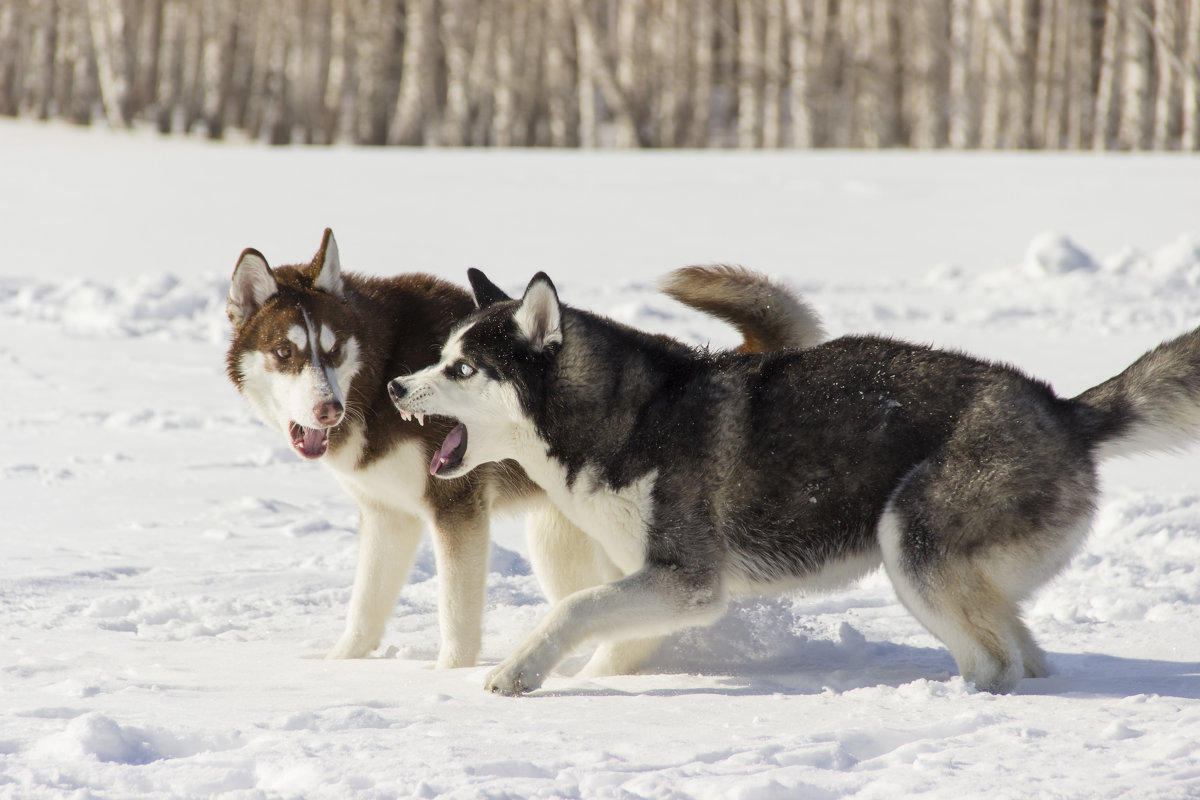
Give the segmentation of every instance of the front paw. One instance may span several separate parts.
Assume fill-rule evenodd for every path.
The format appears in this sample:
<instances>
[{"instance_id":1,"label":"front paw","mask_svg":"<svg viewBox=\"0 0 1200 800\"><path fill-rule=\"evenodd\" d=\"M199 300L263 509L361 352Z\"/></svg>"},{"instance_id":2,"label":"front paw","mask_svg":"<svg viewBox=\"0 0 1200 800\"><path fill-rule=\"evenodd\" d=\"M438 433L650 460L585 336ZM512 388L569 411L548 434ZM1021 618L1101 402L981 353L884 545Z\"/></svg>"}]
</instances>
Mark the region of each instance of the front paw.
<instances>
[{"instance_id":1,"label":"front paw","mask_svg":"<svg viewBox=\"0 0 1200 800\"><path fill-rule=\"evenodd\" d=\"M534 670L519 661L506 661L494 669L487 677L484 687L486 691L507 696L517 696L539 689L545 678L541 671Z\"/></svg>"},{"instance_id":2,"label":"front paw","mask_svg":"<svg viewBox=\"0 0 1200 800\"><path fill-rule=\"evenodd\" d=\"M367 637L350 634L345 634L325 657L329 660L354 659L365 657L378 647L378 640L373 641Z\"/></svg>"},{"instance_id":3,"label":"front paw","mask_svg":"<svg viewBox=\"0 0 1200 800\"><path fill-rule=\"evenodd\" d=\"M455 669L475 666L478 647L469 650L449 649L443 647L440 652L436 664L436 669Z\"/></svg>"}]
</instances>

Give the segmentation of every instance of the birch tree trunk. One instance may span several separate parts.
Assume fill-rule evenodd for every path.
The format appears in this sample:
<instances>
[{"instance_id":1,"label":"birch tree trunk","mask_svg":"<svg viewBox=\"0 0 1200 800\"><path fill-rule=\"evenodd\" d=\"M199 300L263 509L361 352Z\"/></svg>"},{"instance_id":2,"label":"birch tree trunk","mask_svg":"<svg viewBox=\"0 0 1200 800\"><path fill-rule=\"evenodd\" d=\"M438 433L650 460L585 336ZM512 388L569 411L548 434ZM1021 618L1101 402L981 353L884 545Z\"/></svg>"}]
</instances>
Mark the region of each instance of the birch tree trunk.
<instances>
[{"instance_id":1,"label":"birch tree trunk","mask_svg":"<svg viewBox=\"0 0 1200 800\"><path fill-rule=\"evenodd\" d=\"M971 146L971 121L972 113L968 85L970 70L971 0L949 0L949 26L950 36L948 60L949 79L948 96L948 141L951 148L964 149Z\"/></svg>"},{"instance_id":2,"label":"birch tree trunk","mask_svg":"<svg viewBox=\"0 0 1200 800\"><path fill-rule=\"evenodd\" d=\"M27 10L22 6L12 2L0 8L0 115L15 115L20 105L21 65L23 61L19 36L25 25L22 15Z\"/></svg>"},{"instance_id":3,"label":"birch tree trunk","mask_svg":"<svg viewBox=\"0 0 1200 800\"><path fill-rule=\"evenodd\" d=\"M692 9L693 77L691 99L691 115L688 126L687 144L691 147L707 147L710 143L710 133L713 84L713 41L714 35L712 10L708 3L701 3Z\"/></svg>"},{"instance_id":4,"label":"birch tree trunk","mask_svg":"<svg viewBox=\"0 0 1200 800\"><path fill-rule=\"evenodd\" d=\"M87 16L96 66L100 101L104 115L111 127L127 127L128 123L125 113L127 86L123 70L123 61L118 56L118 41L123 23L121 5L113 0L87 0Z\"/></svg>"},{"instance_id":5,"label":"birch tree trunk","mask_svg":"<svg viewBox=\"0 0 1200 800\"><path fill-rule=\"evenodd\" d=\"M791 147L806 149L813 147L813 135L812 120L809 105L809 90L808 86L809 68L808 29L801 0L787 0L788 83L787 88L788 105L791 121Z\"/></svg>"},{"instance_id":6,"label":"birch tree trunk","mask_svg":"<svg viewBox=\"0 0 1200 800\"><path fill-rule=\"evenodd\" d=\"M1118 77L1123 59L1122 41L1123 17L1120 7L1123 0L1107 0L1103 28L1103 35L1100 59L1100 68L1093 135L1093 149L1100 150L1106 149L1115 137L1114 114L1117 99Z\"/></svg>"},{"instance_id":7,"label":"birch tree trunk","mask_svg":"<svg viewBox=\"0 0 1200 800\"><path fill-rule=\"evenodd\" d=\"M570 22L565 0L546 0L545 84L549 135L551 147L567 147L573 142L571 112L571 90L574 80L569 70L566 47L570 34Z\"/></svg>"},{"instance_id":8,"label":"birch tree trunk","mask_svg":"<svg viewBox=\"0 0 1200 800\"><path fill-rule=\"evenodd\" d=\"M770 149L779 149L783 139L781 106L782 78L785 71L783 56L783 44L785 24L783 0L766 0L766 10L764 20L764 45L762 51L762 77L763 81L762 104L762 147Z\"/></svg>"},{"instance_id":9,"label":"birch tree trunk","mask_svg":"<svg viewBox=\"0 0 1200 800\"><path fill-rule=\"evenodd\" d=\"M1200 151L1200 0L1189 0L1187 15L1187 40L1185 51L1184 89L1183 91L1181 144L1183 149L1190 151Z\"/></svg>"},{"instance_id":10,"label":"birch tree trunk","mask_svg":"<svg viewBox=\"0 0 1200 800\"><path fill-rule=\"evenodd\" d=\"M679 72L677 50L686 46L678 26L678 0L661 0L655 9L650 10L650 49L654 72L658 77L655 89L656 101L652 110L653 130L653 144L662 147L673 147L679 144L678 118L681 101L681 90L686 91L686 76Z\"/></svg>"},{"instance_id":11,"label":"birch tree trunk","mask_svg":"<svg viewBox=\"0 0 1200 800\"><path fill-rule=\"evenodd\" d=\"M1180 65L1174 54L1179 52L1177 11L1178 5L1176 0L1154 0L1154 18L1156 49L1160 54L1170 54L1167 58L1161 55L1157 59L1157 77L1154 104L1154 121L1153 144L1156 150L1174 149L1174 145L1178 140L1177 134L1178 128L1177 123L1180 111L1177 72Z\"/></svg>"},{"instance_id":12,"label":"birch tree trunk","mask_svg":"<svg viewBox=\"0 0 1200 800\"><path fill-rule=\"evenodd\" d=\"M909 90L910 145L920 149L931 149L939 146L943 142L941 105L938 100L946 94L939 88L939 78L943 73L939 52L944 46L944 32L947 28L944 14L945 4L936 0L915 0L909 7L910 47L912 69L907 78Z\"/></svg>"},{"instance_id":13,"label":"birch tree trunk","mask_svg":"<svg viewBox=\"0 0 1200 800\"><path fill-rule=\"evenodd\" d=\"M429 60L426 52L430 45L428 28L432 15L432 0L409 0L406 6L404 21L404 41L399 88L394 112L386 137L387 143L395 145L416 145L424 142L423 117L428 99L424 95L425 77L422 73ZM381 63L386 62L386 57L382 53L377 57Z\"/></svg>"},{"instance_id":14,"label":"birch tree trunk","mask_svg":"<svg viewBox=\"0 0 1200 800\"><path fill-rule=\"evenodd\" d=\"M759 4L753 0L739 0L737 21L739 38L737 126L737 144L739 148L748 149L763 146L763 133L761 97L762 71L762 41L760 35L760 21L757 11Z\"/></svg>"},{"instance_id":15,"label":"birch tree trunk","mask_svg":"<svg viewBox=\"0 0 1200 800\"><path fill-rule=\"evenodd\" d=\"M1125 146L1134 150L1148 149L1152 141L1153 96L1151 87L1152 77L1152 42L1150 30L1136 19L1131 18L1126 26L1125 43L1124 78L1119 129L1119 138ZM1145 14L1147 7L1145 0L1127 0L1135 14Z\"/></svg>"},{"instance_id":16,"label":"birch tree trunk","mask_svg":"<svg viewBox=\"0 0 1200 800\"><path fill-rule=\"evenodd\" d=\"M1064 13L1068 21L1068 90L1066 94L1066 146L1073 150L1083 149L1091 145L1095 118L1095 96L1092 82L1095 69L1093 54L1091 4L1078 4L1067 2Z\"/></svg>"},{"instance_id":17,"label":"birch tree trunk","mask_svg":"<svg viewBox=\"0 0 1200 800\"><path fill-rule=\"evenodd\" d=\"M636 146L639 141L636 122L628 101L618 84L612 69L599 48L594 25L587 12L584 0L571 0L573 17L575 21L581 58L581 81L584 73L582 66L586 62L588 81L598 89L614 118L614 141L617 146ZM585 104L581 98L581 136L584 125Z\"/></svg>"}]
</instances>

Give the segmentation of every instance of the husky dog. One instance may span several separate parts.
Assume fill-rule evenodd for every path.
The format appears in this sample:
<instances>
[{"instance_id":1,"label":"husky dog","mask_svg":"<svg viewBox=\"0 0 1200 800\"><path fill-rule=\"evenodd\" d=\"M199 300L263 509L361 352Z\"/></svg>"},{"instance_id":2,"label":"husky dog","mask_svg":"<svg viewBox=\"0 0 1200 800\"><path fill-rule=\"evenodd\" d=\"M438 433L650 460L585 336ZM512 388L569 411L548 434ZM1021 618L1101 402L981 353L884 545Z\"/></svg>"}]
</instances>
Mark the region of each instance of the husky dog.
<instances>
[{"instance_id":1,"label":"husky dog","mask_svg":"<svg viewBox=\"0 0 1200 800\"><path fill-rule=\"evenodd\" d=\"M543 586L555 598L611 578L616 572L589 539L543 499L544 495L512 461L500 461L453 480L435 480L430 474L431 459L453 428L445 418L401 417L388 401L387 379L430 365L453 324L476 308L469 292L422 273L375 279L342 271L333 234L328 229L311 264L271 268L258 250L244 250L233 273L227 307L234 331L227 355L228 376L254 411L269 426L280 431L301 457L322 461L355 500L360 512L360 537L357 568L344 634L329 653L329 658L360 658L378 647L397 596L417 550L423 523L431 526L439 579L439 613L442 641L437 666L447 668L473 665L479 649L489 542L489 513L504 509L531 510L528 522L532 560ZM681 273L670 291L683 302L733 322L744 335L744 348L802 346L820 341L820 327L808 306L782 288L753 273L731 270ZM632 646L597 650L592 674L631 670L643 656Z\"/></svg>"},{"instance_id":2,"label":"husky dog","mask_svg":"<svg viewBox=\"0 0 1200 800\"><path fill-rule=\"evenodd\" d=\"M1088 532L1097 497L1096 463L1118 453L1176 447L1200 429L1200 329L1161 345L1114 378L1069 399L1009 366L885 338L850 335L813 348L748 355L698 351L561 304L551 280L539 272L520 300L510 300L478 271L470 275L481 310L454 328L435 366L390 382L392 399L405 414L440 414L460 420L440 449L438 476L452 478L500 459L516 459L568 518L592 535L625 576L559 600L513 654L488 675L486 689L511 696L534 690L569 651L583 642L659 635L718 619L732 594L837 587L883 564L904 606L948 647L964 678L983 691L1009 692L1022 676L1046 676L1045 657L1020 617L1019 603L1065 566Z\"/></svg>"}]
</instances>

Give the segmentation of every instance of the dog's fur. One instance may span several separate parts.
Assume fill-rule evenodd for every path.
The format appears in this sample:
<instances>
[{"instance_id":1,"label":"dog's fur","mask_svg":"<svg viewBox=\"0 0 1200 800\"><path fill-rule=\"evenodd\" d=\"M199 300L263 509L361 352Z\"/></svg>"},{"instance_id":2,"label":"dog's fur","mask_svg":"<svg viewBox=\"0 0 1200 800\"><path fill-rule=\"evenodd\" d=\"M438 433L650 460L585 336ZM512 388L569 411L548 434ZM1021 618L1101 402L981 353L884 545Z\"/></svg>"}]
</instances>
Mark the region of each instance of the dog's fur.
<instances>
[{"instance_id":1,"label":"dog's fur","mask_svg":"<svg viewBox=\"0 0 1200 800\"><path fill-rule=\"evenodd\" d=\"M430 459L453 426L447 418L405 419L393 409L386 391L388 378L430 365L452 326L476 308L470 293L447 282L421 273L376 279L342 271L333 233L327 230L312 263L272 268L254 248L243 251L232 276L227 308L234 332L227 354L228 377L267 426L282 432L300 455L323 462L355 500L360 512L360 538L357 569L344 634L329 653L329 658L359 658L378 648L397 596L417 550L423 522L431 525L439 578L439 612L442 642L437 664L444 668L473 665L479 652L491 513L504 508L531 510L527 525L534 568L548 594L554 599L611 578L616 571L592 542L543 499L544 495L513 462L500 461L450 481L430 477ZM678 273L669 292L693 307L724 317L738 327L749 347L802 346L820 341L821 333L815 315L801 300L759 275L737 269ZM644 656L648 645L599 649L589 669L595 674L633 670Z\"/></svg>"},{"instance_id":2,"label":"dog's fur","mask_svg":"<svg viewBox=\"0 0 1200 800\"><path fill-rule=\"evenodd\" d=\"M1089 529L1097 498L1096 461L1122 451L1176 446L1200 428L1200 330L1164 344L1112 379L1069 400L1012 367L885 338L849 336L809 349L750 355L696 351L561 304L548 277L536 275L521 300L508 300L479 272L470 276L484 307L452 332L437 365L391 382L392 397L402 411L452 415L465 426L439 475L453 477L505 457L518 461L568 517L595 537L624 577L558 601L520 647L488 676L487 689L509 695L535 690L562 658L581 642L655 635L716 620L731 594L837 587L883 564L906 608L947 645L965 679L990 692L1010 691L1021 677L1046 675L1045 657L1020 617L1019 604L1066 565Z\"/></svg>"}]
</instances>

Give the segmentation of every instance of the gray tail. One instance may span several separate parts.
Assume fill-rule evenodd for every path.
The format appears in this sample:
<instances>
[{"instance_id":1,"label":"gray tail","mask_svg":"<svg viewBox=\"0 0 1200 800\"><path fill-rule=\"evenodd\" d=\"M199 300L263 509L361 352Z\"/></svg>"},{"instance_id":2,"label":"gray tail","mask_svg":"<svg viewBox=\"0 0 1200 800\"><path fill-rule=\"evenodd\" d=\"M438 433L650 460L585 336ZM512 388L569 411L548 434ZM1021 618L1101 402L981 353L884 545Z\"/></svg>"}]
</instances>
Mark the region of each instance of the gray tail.
<instances>
[{"instance_id":1,"label":"gray tail","mask_svg":"<svg viewBox=\"0 0 1200 800\"><path fill-rule=\"evenodd\" d=\"M661 290L680 302L730 323L742 334L744 341L737 349L744 353L761 353L784 348L806 348L821 343L825 336L818 314L801 298L789 289L759 273L741 267L721 265L684 267L671 272L660 281Z\"/></svg>"},{"instance_id":2,"label":"gray tail","mask_svg":"<svg viewBox=\"0 0 1200 800\"><path fill-rule=\"evenodd\" d=\"M1086 405L1089 431L1101 457L1179 449L1200 438L1200 328L1160 345L1138 359L1122 373L1080 394L1075 400Z\"/></svg>"}]
</instances>

